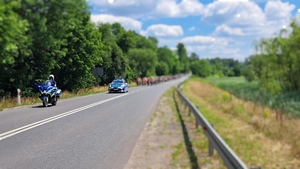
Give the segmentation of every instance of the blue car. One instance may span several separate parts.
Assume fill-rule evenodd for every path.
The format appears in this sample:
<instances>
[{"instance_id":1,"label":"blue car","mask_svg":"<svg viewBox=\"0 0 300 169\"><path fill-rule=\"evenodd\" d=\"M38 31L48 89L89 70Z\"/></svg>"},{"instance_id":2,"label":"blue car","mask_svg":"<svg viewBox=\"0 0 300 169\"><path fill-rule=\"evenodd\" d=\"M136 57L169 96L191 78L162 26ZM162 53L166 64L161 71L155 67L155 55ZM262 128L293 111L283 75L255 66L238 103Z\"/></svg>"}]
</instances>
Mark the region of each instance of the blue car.
<instances>
[{"instance_id":1,"label":"blue car","mask_svg":"<svg viewBox=\"0 0 300 169\"><path fill-rule=\"evenodd\" d=\"M108 92L111 93L117 92L121 92L123 93L128 92L128 87L129 89L128 83L124 80L126 79L116 79L114 80L110 83L110 84L108 88Z\"/></svg>"}]
</instances>

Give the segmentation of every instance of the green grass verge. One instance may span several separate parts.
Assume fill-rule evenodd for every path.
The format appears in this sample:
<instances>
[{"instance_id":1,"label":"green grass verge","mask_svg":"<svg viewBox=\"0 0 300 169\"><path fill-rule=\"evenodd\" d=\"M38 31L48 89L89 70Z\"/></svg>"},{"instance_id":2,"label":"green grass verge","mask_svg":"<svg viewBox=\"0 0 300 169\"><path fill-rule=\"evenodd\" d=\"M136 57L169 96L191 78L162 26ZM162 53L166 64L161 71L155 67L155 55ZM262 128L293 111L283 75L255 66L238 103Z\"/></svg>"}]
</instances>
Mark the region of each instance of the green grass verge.
<instances>
[{"instance_id":1,"label":"green grass verge","mask_svg":"<svg viewBox=\"0 0 300 169\"><path fill-rule=\"evenodd\" d=\"M293 117L300 118L300 92L285 92L281 94L277 95L269 94L271 93L261 92L260 90L260 86L259 82L255 81L253 82L249 82L243 77L229 77L217 78L209 77L211 78L201 79L215 85L216 86L220 88L229 92L237 97L247 101L249 101L260 104L267 107L276 108L283 110L287 112ZM198 78L192 77L194 80Z\"/></svg>"}]
</instances>

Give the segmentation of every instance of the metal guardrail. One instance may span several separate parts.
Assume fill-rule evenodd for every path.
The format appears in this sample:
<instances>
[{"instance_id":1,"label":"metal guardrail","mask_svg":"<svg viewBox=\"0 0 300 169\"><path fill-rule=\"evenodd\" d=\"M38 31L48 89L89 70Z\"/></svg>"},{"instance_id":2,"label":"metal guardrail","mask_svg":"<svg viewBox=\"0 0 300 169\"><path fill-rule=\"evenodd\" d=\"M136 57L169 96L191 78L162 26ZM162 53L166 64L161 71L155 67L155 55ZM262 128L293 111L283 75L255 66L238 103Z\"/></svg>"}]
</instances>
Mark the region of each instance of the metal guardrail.
<instances>
[{"instance_id":1,"label":"metal guardrail","mask_svg":"<svg viewBox=\"0 0 300 169\"><path fill-rule=\"evenodd\" d=\"M181 88L180 88L185 81L177 85L176 89L180 98L184 103L185 107L189 107L189 113L193 113L196 119L196 126L201 125L209 141L209 155L213 155L213 149L215 149L221 157L227 168L232 169L248 169L248 168L244 163L235 153L226 143L220 136L213 127L202 114L198 108L181 92Z\"/></svg>"}]
</instances>

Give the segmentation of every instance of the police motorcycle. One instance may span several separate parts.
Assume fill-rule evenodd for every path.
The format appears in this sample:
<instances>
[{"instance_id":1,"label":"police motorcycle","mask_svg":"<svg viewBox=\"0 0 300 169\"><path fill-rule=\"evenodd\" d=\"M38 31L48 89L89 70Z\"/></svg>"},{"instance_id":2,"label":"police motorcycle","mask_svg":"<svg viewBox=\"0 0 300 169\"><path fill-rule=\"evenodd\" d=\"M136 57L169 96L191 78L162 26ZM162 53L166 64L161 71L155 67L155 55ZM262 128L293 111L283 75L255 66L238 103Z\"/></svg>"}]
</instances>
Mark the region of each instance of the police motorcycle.
<instances>
[{"instance_id":1,"label":"police motorcycle","mask_svg":"<svg viewBox=\"0 0 300 169\"><path fill-rule=\"evenodd\" d=\"M57 89L56 87L51 85L51 81L50 80L46 80L44 83L40 84L36 84L36 88L38 89L40 94L39 97L42 101L43 106L46 107L50 102L54 107L56 104L58 99L61 97L62 93L61 89Z\"/></svg>"}]
</instances>

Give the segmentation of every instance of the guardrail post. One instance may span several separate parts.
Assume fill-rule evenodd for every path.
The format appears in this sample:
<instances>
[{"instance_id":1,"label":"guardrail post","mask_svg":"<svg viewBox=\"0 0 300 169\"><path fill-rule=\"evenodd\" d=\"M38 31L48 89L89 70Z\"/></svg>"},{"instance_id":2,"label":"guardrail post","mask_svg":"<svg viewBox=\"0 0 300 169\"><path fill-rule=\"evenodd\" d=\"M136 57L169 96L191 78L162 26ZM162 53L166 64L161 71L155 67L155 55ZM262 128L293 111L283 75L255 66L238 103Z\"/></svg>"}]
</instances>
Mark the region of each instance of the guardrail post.
<instances>
[{"instance_id":1,"label":"guardrail post","mask_svg":"<svg viewBox=\"0 0 300 169\"><path fill-rule=\"evenodd\" d=\"M21 105L21 90L19 89L17 89L17 95L18 105Z\"/></svg>"},{"instance_id":2,"label":"guardrail post","mask_svg":"<svg viewBox=\"0 0 300 169\"><path fill-rule=\"evenodd\" d=\"M214 148L212 143L209 139L209 156L212 156L214 152ZM214 129L214 125L212 124L211 125Z\"/></svg>"},{"instance_id":3,"label":"guardrail post","mask_svg":"<svg viewBox=\"0 0 300 169\"><path fill-rule=\"evenodd\" d=\"M199 124L197 120L196 116L194 116L195 118L195 127L198 128ZM189 115L190 116L191 115L191 111L192 111L190 108L188 116ZM197 109L199 109L198 106L197 107L196 105Z\"/></svg>"}]
</instances>

